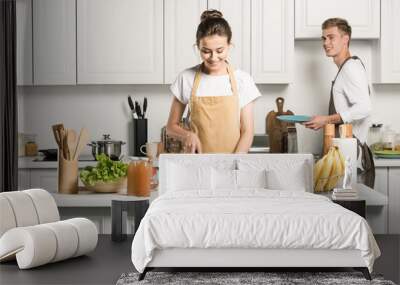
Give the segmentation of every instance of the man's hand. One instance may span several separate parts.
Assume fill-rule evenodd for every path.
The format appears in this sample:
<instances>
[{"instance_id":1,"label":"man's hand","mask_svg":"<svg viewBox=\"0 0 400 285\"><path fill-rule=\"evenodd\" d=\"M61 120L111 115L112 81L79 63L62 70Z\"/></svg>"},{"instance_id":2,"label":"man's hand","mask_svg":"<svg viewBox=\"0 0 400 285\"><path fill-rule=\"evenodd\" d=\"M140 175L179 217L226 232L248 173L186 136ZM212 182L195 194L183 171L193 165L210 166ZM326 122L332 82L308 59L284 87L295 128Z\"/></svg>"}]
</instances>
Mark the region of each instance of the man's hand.
<instances>
[{"instance_id":1,"label":"man's hand","mask_svg":"<svg viewBox=\"0 0 400 285\"><path fill-rule=\"evenodd\" d=\"M313 116L310 121L303 123L303 125L307 128L315 130L318 130L323 127L327 124L329 123L329 116L325 116L317 115L318 116Z\"/></svg>"}]
</instances>

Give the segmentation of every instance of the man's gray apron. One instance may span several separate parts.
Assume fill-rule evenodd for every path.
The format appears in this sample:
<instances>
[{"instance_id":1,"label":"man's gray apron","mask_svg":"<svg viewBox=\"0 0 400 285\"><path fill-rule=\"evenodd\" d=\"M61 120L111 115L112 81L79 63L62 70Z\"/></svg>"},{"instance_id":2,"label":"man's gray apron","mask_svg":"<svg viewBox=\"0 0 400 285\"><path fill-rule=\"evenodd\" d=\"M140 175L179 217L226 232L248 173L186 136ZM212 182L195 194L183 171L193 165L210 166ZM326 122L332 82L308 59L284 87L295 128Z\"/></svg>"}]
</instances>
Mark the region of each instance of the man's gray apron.
<instances>
[{"instance_id":1,"label":"man's gray apron","mask_svg":"<svg viewBox=\"0 0 400 285\"><path fill-rule=\"evenodd\" d=\"M357 157L359 157L361 151L361 164L363 169L358 168L357 172L358 174L358 178L360 182L374 189L375 175L375 167L372 153L366 142L361 143L359 139L353 135L353 137L357 139L358 148L357 149ZM351 59L359 60L365 69L363 62L357 56L353 56L346 59L342 64L339 69L335 78L332 82L330 93L329 108L329 116L337 113L333 100L333 87L336 80L342 68L347 61ZM335 124L335 129L336 137L340 136L339 135L339 124ZM369 95L370 93L370 89L368 85Z\"/></svg>"}]
</instances>

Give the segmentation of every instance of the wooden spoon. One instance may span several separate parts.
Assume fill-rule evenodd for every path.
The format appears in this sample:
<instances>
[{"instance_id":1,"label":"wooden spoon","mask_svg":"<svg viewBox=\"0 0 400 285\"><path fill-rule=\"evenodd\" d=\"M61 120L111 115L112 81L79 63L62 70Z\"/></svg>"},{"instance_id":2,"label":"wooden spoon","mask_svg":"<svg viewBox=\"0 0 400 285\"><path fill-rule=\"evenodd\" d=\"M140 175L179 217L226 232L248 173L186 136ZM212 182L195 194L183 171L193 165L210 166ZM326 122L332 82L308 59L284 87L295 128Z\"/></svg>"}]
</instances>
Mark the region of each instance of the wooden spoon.
<instances>
[{"instance_id":1,"label":"wooden spoon","mask_svg":"<svg viewBox=\"0 0 400 285\"><path fill-rule=\"evenodd\" d=\"M57 144L60 149L62 148L61 140L60 135L60 134L59 130L64 129L64 127L62 123L58 123L60 124L56 124L52 126L53 133Z\"/></svg>"},{"instance_id":2,"label":"wooden spoon","mask_svg":"<svg viewBox=\"0 0 400 285\"><path fill-rule=\"evenodd\" d=\"M68 160L68 149L66 137L66 130L64 129L60 129L59 131L61 143L61 147L60 150L62 153L63 158L66 160Z\"/></svg>"},{"instance_id":3,"label":"wooden spoon","mask_svg":"<svg viewBox=\"0 0 400 285\"><path fill-rule=\"evenodd\" d=\"M77 135L75 130L73 129L67 129L67 144L69 152L69 159L72 160L74 159L74 154L76 147L77 139Z\"/></svg>"},{"instance_id":4,"label":"wooden spoon","mask_svg":"<svg viewBox=\"0 0 400 285\"><path fill-rule=\"evenodd\" d=\"M74 152L73 159L73 160L77 159L82 150L89 141L89 134L86 128L82 128L79 135L77 144Z\"/></svg>"}]
</instances>

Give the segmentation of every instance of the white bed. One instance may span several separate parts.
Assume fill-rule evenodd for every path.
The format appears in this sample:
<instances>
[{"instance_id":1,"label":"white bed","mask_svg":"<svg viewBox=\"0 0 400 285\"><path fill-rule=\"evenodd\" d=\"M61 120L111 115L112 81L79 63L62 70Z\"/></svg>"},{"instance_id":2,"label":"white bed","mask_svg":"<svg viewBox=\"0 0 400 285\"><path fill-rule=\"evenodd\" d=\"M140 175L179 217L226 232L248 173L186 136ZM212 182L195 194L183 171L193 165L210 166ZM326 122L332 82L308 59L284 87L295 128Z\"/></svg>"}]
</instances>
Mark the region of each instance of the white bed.
<instances>
[{"instance_id":1,"label":"white bed","mask_svg":"<svg viewBox=\"0 0 400 285\"><path fill-rule=\"evenodd\" d=\"M132 262L143 278L147 270L156 267L343 267L361 268L366 278L370 278L369 273L372 269L374 260L381 254L367 223L363 218L319 195L312 194L313 157L307 154L282 155L278 154L242 155L189 155L169 154L160 156L160 195L151 205L140 225L132 243Z\"/></svg>"}]
</instances>

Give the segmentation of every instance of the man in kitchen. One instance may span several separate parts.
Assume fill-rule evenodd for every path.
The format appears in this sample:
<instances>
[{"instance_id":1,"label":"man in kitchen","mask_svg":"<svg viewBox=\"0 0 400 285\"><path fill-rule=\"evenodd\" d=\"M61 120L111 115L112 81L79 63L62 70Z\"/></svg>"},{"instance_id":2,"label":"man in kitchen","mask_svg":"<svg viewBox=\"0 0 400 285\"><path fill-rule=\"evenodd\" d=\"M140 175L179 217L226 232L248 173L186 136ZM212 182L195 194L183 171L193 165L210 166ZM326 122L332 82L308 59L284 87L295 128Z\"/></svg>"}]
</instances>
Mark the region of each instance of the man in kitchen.
<instances>
[{"instance_id":1,"label":"man in kitchen","mask_svg":"<svg viewBox=\"0 0 400 285\"><path fill-rule=\"evenodd\" d=\"M321 115L313 116L312 119L304 124L307 128L317 130L328 124L336 124L336 131L339 125L344 123L348 124L352 124L353 134L358 140L358 149L361 156L361 164L364 171L363 182L368 186L373 187L375 174L374 170L373 157L366 143L370 122L371 105L370 92L366 70L362 61L356 56L352 56L349 49L352 31L351 27L345 19L337 18L329 18L322 25L322 41L326 56L331 57L338 68L338 71L331 85L328 115Z\"/></svg>"},{"instance_id":2,"label":"man in kitchen","mask_svg":"<svg viewBox=\"0 0 400 285\"><path fill-rule=\"evenodd\" d=\"M196 44L202 60L201 64L184 70L177 77L170 89L174 96L167 125L167 135L177 138L183 143L184 151L188 153L247 153L252 143L254 126L253 117L253 101L261 95L250 75L238 69L234 69L228 62L229 51L231 44L232 33L229 24L223 17L222 13L216 10L205 10L201 16L201 21L197 28L196 39ZM190 128L183 128L180 122L187 104L189 108Z\"/></svg>"}]
</instances>

